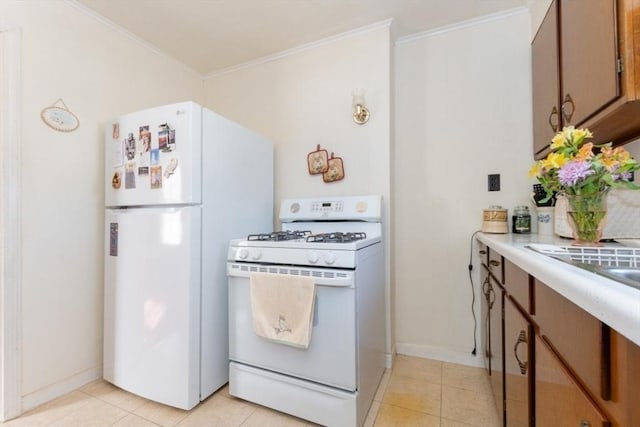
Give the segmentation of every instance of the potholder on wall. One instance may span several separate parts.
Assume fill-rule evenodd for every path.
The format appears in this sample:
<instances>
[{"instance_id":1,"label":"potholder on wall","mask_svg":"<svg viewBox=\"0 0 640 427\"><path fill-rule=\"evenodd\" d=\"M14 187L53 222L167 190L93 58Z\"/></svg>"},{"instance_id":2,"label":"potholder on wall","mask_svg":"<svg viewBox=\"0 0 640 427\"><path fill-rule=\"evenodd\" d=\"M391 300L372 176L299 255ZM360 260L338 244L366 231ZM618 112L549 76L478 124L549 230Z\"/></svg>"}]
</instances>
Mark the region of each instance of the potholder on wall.
<instances>
[{"instance_id":1,"label":"potholder on wall","mask_svg":"<svg viewBox=\"0 0 640 427\"><path fill-rule=\"evenodd\" d=\"M344 177L344 169L343 162L342 158L338 157L334 157L333 151L331 154L331 158L328 159L327 166L328 164L327 170L323 174L323 181L327 183L342 180Z\"/></svg>"},{"instance_id":2,"label":"potholder on wall","mask_svg":"<svg viewBox=\"0 0 640 427\"><path fill-rule=\"evenodd\" d=\"M316 151L313 151L308 154L307 159L309 174L313 175L323 173L327 171L329 167L328 160L328 153L326 149L321 149L318 143Z\"/></svg>"}]
</instances>

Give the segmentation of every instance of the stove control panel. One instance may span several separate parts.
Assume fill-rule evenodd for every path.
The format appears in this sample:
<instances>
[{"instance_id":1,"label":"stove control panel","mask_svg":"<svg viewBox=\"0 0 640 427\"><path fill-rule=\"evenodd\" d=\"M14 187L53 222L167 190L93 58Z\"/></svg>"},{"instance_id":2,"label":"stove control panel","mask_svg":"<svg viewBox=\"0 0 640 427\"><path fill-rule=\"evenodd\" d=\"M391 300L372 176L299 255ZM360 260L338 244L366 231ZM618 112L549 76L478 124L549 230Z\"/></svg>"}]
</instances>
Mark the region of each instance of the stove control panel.
<instances>
[{"instance_id":1,"label":"stove control panel","mask_svg":"<svg viewBox=\"0 0 640 427\"><path fill-rule=\"evenodd\" d=\"M265 265L271 264L271 268L275 269L271 272L278 273L276 265L284 265L311 266L330 268L356 268L356 255L358 251L352 250L321 250L281 247L264 247L260 248L236 246L232 244L229 248L227 260L231 262L258 263ZM246 244L246 242L241 242L240 244Z\"/></svg>"},{"instance_id":2,"label":"stove control panel","mask_svg":"<svg viewBox=\"0 0 640 427\"><path fill-rule=\"evenodd\" d=\"M316 213L318 212L322 213L329 212L336 212L336 213L344 211L344 203L341 201L330 202L324 201L326 202L313 202L311 205L311 211Z\"/></svg>"},{"instance_id":3,"label":"stove control panel","mask_svg":"<svg viewBox=\"0 0 640 427\"><path fill-rule=\"evenodd\" d=\"M319 198L287 199L282 201L281 205L279 218L281 222L322 221L351 220L356 221L381 222L381 196L345 196L343 197Z\"/></svg>"}]
</instances>

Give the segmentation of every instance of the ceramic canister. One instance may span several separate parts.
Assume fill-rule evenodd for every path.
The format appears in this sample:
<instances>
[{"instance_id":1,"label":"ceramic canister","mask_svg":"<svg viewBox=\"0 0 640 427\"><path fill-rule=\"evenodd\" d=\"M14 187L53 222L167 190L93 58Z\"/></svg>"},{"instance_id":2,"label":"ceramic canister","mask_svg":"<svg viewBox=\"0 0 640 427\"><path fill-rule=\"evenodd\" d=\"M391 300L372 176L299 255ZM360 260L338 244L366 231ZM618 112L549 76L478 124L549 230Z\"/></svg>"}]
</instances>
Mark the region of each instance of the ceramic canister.
<instances>
[{"instance_id":1,"label":"ceramic canister","mask_svg":"<svg viewBox=\"0 0 640 427\"><path fill-rule=\"evenodd\" d=\"M538 235L554 235L554 207L536 207Z\"/></svg>"},{"instance_id":2,"label":"ceramic canister","mask_svg":"<svg viewBox=\"0 0 640 427\"><path fill-rule=\"evenodd\" d=\"M487 233L508 233L508 214L507 209L505 209L500 206L491 206L487 209L483 210L483 221L481 231Z\"/></svg>"}]
</instances>

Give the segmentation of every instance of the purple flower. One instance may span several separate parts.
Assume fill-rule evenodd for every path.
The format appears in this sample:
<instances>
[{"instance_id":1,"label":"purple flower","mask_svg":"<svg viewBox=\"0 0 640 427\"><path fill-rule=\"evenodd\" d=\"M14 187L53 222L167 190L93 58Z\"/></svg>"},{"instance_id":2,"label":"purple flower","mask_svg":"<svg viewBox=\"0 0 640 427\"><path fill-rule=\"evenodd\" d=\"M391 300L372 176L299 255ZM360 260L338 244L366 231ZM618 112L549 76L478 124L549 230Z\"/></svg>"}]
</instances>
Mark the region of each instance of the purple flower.
<instances>
[{"instance_id":1,"label":"purple flower","mask_svg":"<svg viewBox=\"0 0 640 427\"><path fill-rule=\"evenodd\" d=\"M612 177L614 181L627 181L631 180L632 174L629 172L625 172L621 174L612 174Z\"/></svg>"},{"instance_id":2,"label":"purple flower","mask_svg":"<svg viewBox=\"0 0 640 427\"><path fill-rule=\"evenodd\" d=\"M561 168L558 172L558 176L560 183L564 186L571 186L575 185L579 181L584 179L588 176L591 175L595 172L590 169L590 164L586 161L580 161L576 162L572 162L568 163Z\"/></svg>"}]
</instances>

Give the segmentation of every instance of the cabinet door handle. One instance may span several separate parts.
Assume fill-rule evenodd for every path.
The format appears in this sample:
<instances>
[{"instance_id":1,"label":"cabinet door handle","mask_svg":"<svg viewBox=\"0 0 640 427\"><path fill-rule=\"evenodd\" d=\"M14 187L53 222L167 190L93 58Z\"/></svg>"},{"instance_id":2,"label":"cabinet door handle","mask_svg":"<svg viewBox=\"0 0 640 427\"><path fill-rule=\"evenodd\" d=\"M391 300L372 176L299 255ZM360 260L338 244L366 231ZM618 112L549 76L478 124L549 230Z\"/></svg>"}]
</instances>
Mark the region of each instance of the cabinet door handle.
<instances>
[{"instance_id":1,"label":"cabinet door handle","mask_svg":"<svg viewBox=\"0 0 640 427\"><path fill-rule=\"evenodd\" d=\"M482 291L485 296L486 299L489 300L488 297L488 290L487 286L489 285L489 276L487 276L484 281L482 285Z\"/></svg>"},{"instance_id":2,"label":"cabinet door handle","mask_svg":"<svg viewBox=\"0 0 640 427\"><path fill-rule=\"evenodd\" d=\"M564 99L562 105L561 110L562 108L562 116L566 125L570 125L571 119L575 111L575 104L570 95L571 94L567 94ZM566 106L570 106L570 110L567 109Z\"/></svg>"},{"instance_id":3,"label":"cabinet door handle","mask_svg":"<svg viewBox=\"0 0 640 427\"><path fill-rule=\"evenodd\" d=\"M528 366L528 362L526 361L521 361L518 356L517 351L519 345L523 343L527 343L526 331L522 330L520 332L517 340L514 347L514 355L520 369L521 374L524 375L526 374Z\"/></svg>"},{"instance_id":4,"label":"cabinet door handle","mask_svg":"<svg viewBox=\"0 0 640 427\"><path fill-rule=\"evenodd\" d=\"M492 286L490 286L488 292L488 297L487 295L489 305L489 309L491 310L495 301L496 297L496 294Z\"/></svg>"},{"instance_id":5,"label":"cabinet door handle","mask_svg":"<svg viewBox=\"0 0 640 427\"><path fill-rule=\"evenodd\" d=\"M480 249L479 254L484 255L488 252L485 250L481 250Z\"/></svg>"},{"instance_id":6,"label":"cabinet door handle","mask_svg":"<svg viewBox=\"0 0 640 427\"><path fill-rule=\"evenodd\" d=\"M559 124L558 111L556 106L553 106L553 107L550 114L548 118L548 122L553 132L557 132L559 128ZM555 117L555 123L551 120Z\"/></svg>"},{"instance_id":7,"label":"cabinet door handle","mask_svg":"<svg viewBox=\"0 0 640 427\"><path fill-rule=\"evenodd\" d=\"M496 266L496 267L500 265L500 262L496 260L491 260L490 263L491 266Z\"/></svg>"}]
</instances>

